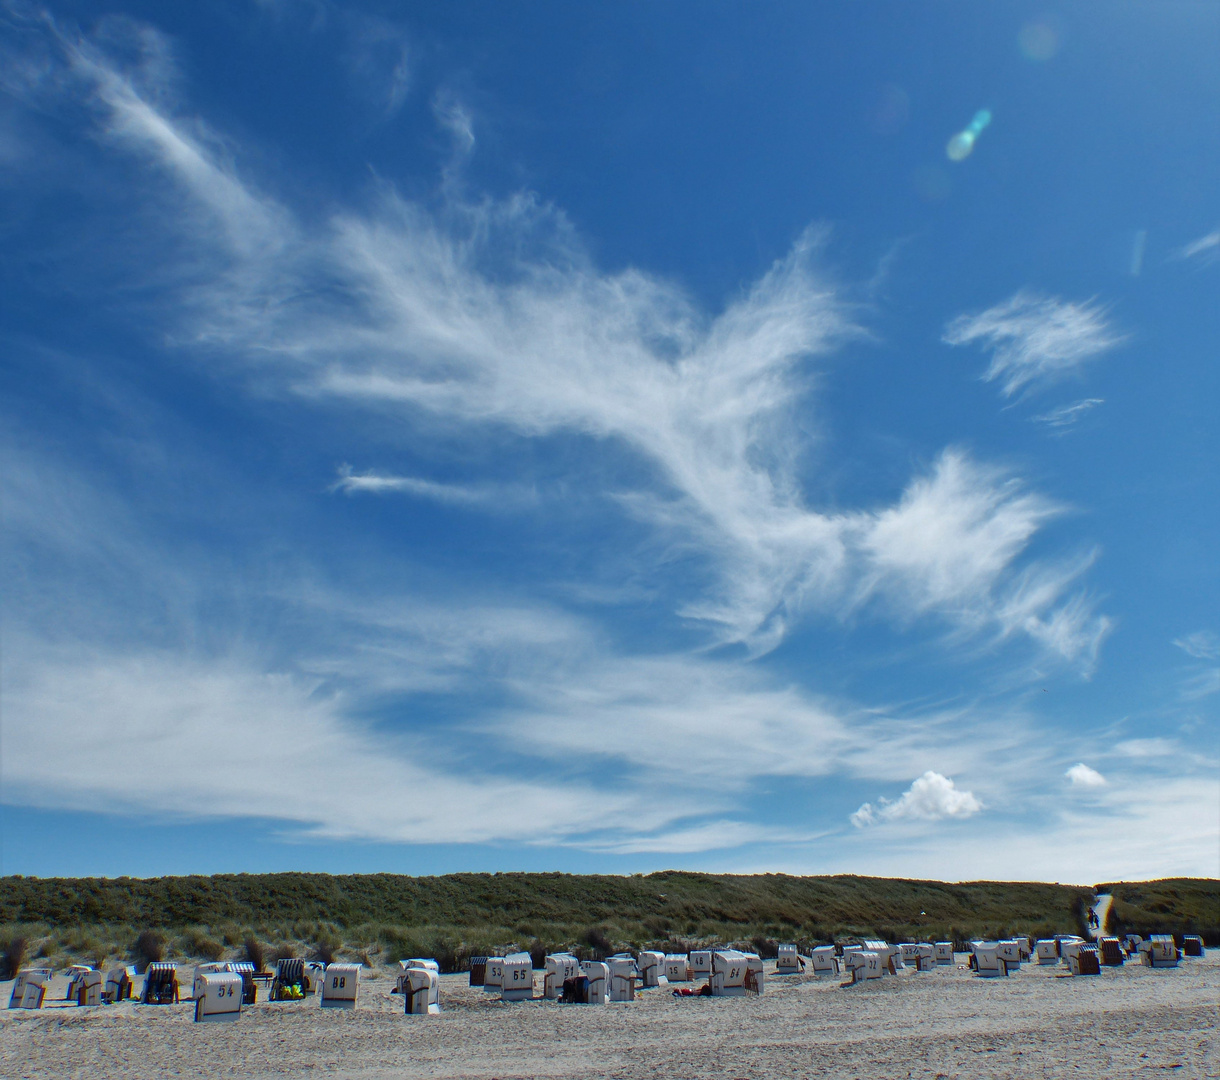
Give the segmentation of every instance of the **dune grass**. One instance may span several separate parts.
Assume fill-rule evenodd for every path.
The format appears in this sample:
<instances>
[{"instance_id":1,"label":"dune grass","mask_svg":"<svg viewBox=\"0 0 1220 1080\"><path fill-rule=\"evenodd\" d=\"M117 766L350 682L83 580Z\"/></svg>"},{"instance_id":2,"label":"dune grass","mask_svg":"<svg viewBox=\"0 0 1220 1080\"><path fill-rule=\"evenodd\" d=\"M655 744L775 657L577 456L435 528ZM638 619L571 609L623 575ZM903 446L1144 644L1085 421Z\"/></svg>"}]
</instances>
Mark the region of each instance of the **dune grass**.
<instances>
[{"instance_id":1,"label":"dune grass","mask_svg":"<svg viewBox=\"0 0 1220 1080\"><path fill-rule=\"evenodd\" d=\"M1184 878L1132 883L1099 884L1098 891L1111 893L1113 897L1108 928L1115 934L1137 933L1144 937L1154 933L1193 934L1201 935L1209 946L1220 945L1220 890L1213 880Z\"/></svg>"},{"instance_id":2,"label":"dune grass","mask_svg":"<svg viewBox=\"0 0 1220 1080\"><path fill-rule=\"evenodd\" d=\"M1080 933L1092 887L1018 882L949 883L849 876L820 877L711 875L672 871L648 875L460 874L441 876L284 874L102 879L0 878L0 945L19 938L66 963L88 951L148 960L153 940L160 940L167 958L243 959L265 942L267 956L302 955L385 964L410 956L434 956L445 970L460 970L472 955L496 954L515 946L536 955L567 948L588 959L624 948L654 947L679 951L710 943L738 944L768 955L779 941L813 944L878 936L891 940L965 940L1023 934ZM1149 931L1202 933L1210 944L1220 944L1220 882L1207 880L1107 885L1115 895L1116 916Z\"/></svg>"}]
</instances>

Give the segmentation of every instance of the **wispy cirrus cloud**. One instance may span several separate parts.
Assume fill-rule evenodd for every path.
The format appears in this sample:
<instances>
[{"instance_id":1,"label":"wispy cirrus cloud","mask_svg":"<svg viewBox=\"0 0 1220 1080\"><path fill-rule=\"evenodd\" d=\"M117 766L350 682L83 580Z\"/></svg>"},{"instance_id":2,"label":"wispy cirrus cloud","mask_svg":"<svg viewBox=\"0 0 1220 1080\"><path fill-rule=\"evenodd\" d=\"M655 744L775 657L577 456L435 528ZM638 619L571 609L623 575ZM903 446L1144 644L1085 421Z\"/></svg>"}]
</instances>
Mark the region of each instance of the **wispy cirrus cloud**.
<instances>
[{"instance_id":1,"label":"wispy cirrus cloud","mask_svg":"<svg viewBox=\"0 0 1220 1080\"><path fill-rule=\"evenodd\" d=\"M975 315L962 315L948 322L942 340L954 346L978 343L992 354L992 360L983 377L987 381L999 380L1006 397L1035 384L1046 385L1063 377L1122 342L1125 337L1110 326L1105 308L1095 302L1075 303L1022 290L1006 301Z\"/></svg>"},{"instance_id":2,"label":"wispy cirrus cloud","mask_svg":"<svg viewBox=\"0 0 1220 1080\"><path fill-rule=\"evenodd\" d=\"M436 482L420 478L372 471L356 472L347 464L340 466L338 478L329 489L349 495L362 494L379 495L397 493L447 504L496 509L520 508L537 500L536 492L520 487L484 485L478 486Z\"/></svg>"},{"instance_id":3,"label":"wispy cirrus cloud","mask_svg":"<svg viewBox=\"0 0 1220 1080\"><path fill-rule=\"evenodd\" d=\"M541 778L452 770L414 739L363 728L349 715L342 698L323 694L300 677L262 672L239 657L197 656L175 652L98 652L87 658L75 649L48 660L45 643L38 643L42 658L21 657L7 680L4 778L9 798L31 805L130 813L153 812L191 818L259 817L301 828L307 836L417 843L506 841L555 842L582 834L656 828L693 809L671 798L663 811L640 791L611 795L581 783L552 784Z\"/></svg>"},{"instance_id":4,"label":"wispy cirrus cloud","mask_svg":"<svg viewBox=\"0 0 1220 1080\"><path fill-rule=\"evenodd\" d=\"M867 802L851 815L851 823L859 828L885 823L905 820L934 821L952 818L958 819L971 817L983 809L983 804L971 792L958 789L954 781L930 769L915 780L907 791L894 801L881 800L876 807Z\"/></svg>"},{"instance_id":5,"label":"wispy cirrus cloud","mask_svg":"<svg viewBox=\"0 0 1220 1080\"><path fill-rule=\"evenodd\" d=\"M1174 639L1173 644L1195 659L1208 660L1220 658L1220 636L1209 630L1201 630L1185 635L1180 638Z\"/></svg>"},{"instance_id":6,"label":"wispy cirrus cloud","mask_svg":"<svg viewBox=\"0 0 1220 1080\"><path fill-rule=\"evenodd\" d=\"M404 24L384 14L353 4L340 3L335 0L254 0L254 4L280 28L297 26L314 35L325 35L333 42L354 96L373 109L377 120L389 120L400 110L411 88L413 72L413 48L411 36Z\"/></svg>"},{"instance_id":7,"label":"wispy cirrus cloud","mask_svg":"<svg viewBox=\"0 0 1220 1080\"><path fill-rule=\"evenodd\" d=\"M1220 659L1220 637L1210 630L1197 631L1174 640L1173 644L1195 660L1204 662L1193 666L1195 670L1184 680L1179 695L1186 701L1195 701L1220 693L1220 667L1210 663Z\"/></svg>"},{"instance_id":8,"label":"wispy cirrus cloud","mask_svg":"<svg viewBox=\"0 0 1220 1080\"><path fill-rule=\"evenodd\" d=\"M344 26L348 37L348 44L344 54L353 83L381 112L385 119L393 117L402 107L410 90L412 71L411 41L405 29L389 19L350 8L336 7L330 11L330 17Z\"/></svg>"},{"instance_id":9,"label":"wispy cirrus cloud","mask_svg":"<svg viewBox=\"0 0 1220 1080\"><path fill-rule=\"evenodd\" d=\"M169 174L228 226L222 237L182 215L166 223L230 266L184 296L180 333L254 360L262 371L275 361L295 392L337 404L426 417L454 435L507 430L524 439L577 433L613 453L633 453L653 471L647 482L618 496L623 506L675 543L698 550L711 576L704 598L682 602L681 612L757 653L773 647L808 610L839 614L874 596L905 619L933 615L977 629L1007 604L998 599L1031 535L1051 516L1044 502L1014 491L1013 481L952 451L891 510L825 513L807 505L796 477L800 446L795 411L810 390L810 362L861 332L844 291L817 268L821 235L810 231L756 283L714 316L699 309L676 286L637 271L603 274L592 265L561 213L524 194L502 202L452 203L438 216L385 190L370 211L340 213L322 225L303 225L277 201L242 182L232 166L208 153L214 137L194 136L87 42L64 46L106 118L102 132ZM427 479L370 476L346 481L344 490L398 489L461 500ZM1055 618L1049 607L1025 622L1035 629ZM1037 594L1053 604L1060 599L1044 586ZM938 558L933 548L955 551L955 560Z\"/></svg>"},{"instance_id":10,"label":"wispy cirrus cloud","mask_svg":"<svg viewBox=\"0 0 1220 1080\"><path fill-rule=\"evenodd\" d=\"M1045 424L1048 428L1059 429L1066 429L1077 423L1087 413L1098 406L1104 404L1104 399L1096 398L1086 398L1072 404L1061 406L1032 418L1034 422Z\"/></svg>"},{"instance_id":11,"label":"wispy cirrus cloud","mask_svg":"<svg viewBox=\"0 0 1220 1080\"><path fill-rule=\"evenodd\" d=\"M469 108L451 91L438 91L432 102L433 113L439 125L448 132L453 140L455 153L460 157L468 156L473 150L475 145L474 122Z\"/></svg>"},{"instance_id":12,"label":"wispy cirrus cloud","mask_svg":"<svg viewBox=\"0 0 1220 1080\"><path fill-rule=\"evenodd\" d=\"M26 513L5 516L4 550L28 568L23 553L34 550L45 567L32 585L24 572L5 577L10 604L4 661L6 745L2 781L6 799L32 805L199 819L254 816L282 824L289 834L399 842L500 842L562 844L605 853L695 852L749 843L812 843L816 830L749 820L747 808L762 784L853 777L895 781L914 764L969 773L1026 738L1020 718L985 719L949 712L919 716L817 696L745 660L677 652L624 653L587 619L547 606L471 595L456 581L433 582L433 594L379 584L376 591L322 584L323 575L278 572L269 582L155 540L124 509L125 500L13 447L4 481L6 506L19 501ZM224 602L222 582L242 578L236 605ZM287 641L259 632L268 623L290 629ZM506 824L496 806L515 807ZM271 767L277 782L257 784Z\"/></svg>"},{"instance_id":13,"label":"wispy cirrus cloud","mask_svg":"<svg viewBox=\"0 0 1220 1080\"><path fill-rule=\"evenodd\" d=\"M1178 253L1179 258L1187 259L1196 258L1209 262L1214 261L1220 257L1220 228L1182 247Z\"/></svg>"}]
</instances>

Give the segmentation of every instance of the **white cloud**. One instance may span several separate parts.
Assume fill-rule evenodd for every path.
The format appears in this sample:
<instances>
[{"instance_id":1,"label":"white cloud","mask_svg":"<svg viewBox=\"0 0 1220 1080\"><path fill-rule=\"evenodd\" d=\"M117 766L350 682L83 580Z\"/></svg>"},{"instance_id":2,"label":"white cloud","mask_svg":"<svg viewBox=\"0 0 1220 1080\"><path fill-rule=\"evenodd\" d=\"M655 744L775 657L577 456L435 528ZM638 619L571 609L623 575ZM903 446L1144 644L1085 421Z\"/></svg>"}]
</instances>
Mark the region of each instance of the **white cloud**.
<instances>
[{"instance_id":1,"label":"white cloud","mask_svg":"<svg viewBox=\"0 0 1220 1080\"><path fill-rule=\"evenodd\" d=\"M475 144L473 118L468 108L451 92L441 91L434 96L432 104L433 112L438 124L448 132L453 140L455 154L460 158L472 154Z\"/></svg>"},{"instance_id":2,"label":"white cloud","mask_svg":"<svg viewBox=\"0 0 1220 1080\"><path fill-rule=\"evenodd\" d=\"M994 628L1001 638L1022 632L1065 660L1080 661L1086 673L1093 667L1100 645L1112 628L1108 618L1094 615L1091 602L1082 593L1064 597L1073 582L1091 564L1093 557L1057 564L1042 562L1015 569L1016 559L1043 524L1063 511L1061 507L1024 489L1020 482L997 469L978 465L959 451L945 451L929 476L914 480L895 507L860 520L859 544L865 556L857 590L857 602L879 595L907 617L933 611L943 613L964 629Z\"/></svg>"},{"instance_id":3,"label":"white cloud","mask_svg":"<svg viewBox=\"0 0 1220 1080\"><path fill-rule=\"evenodd\" d=\"M718 862L714 868L738 873L867 874L968 881L989 880L1051 881L1087 885L1102 881L1135 881L1174 876L1220 877L1220 791L1213 762L1202 775L1162 774L1151 782L1146 766L1126 780L1097 789L1089 800L1058 800L1057 809L1045 819L1032 820L1026 815L1006 819L992 813L951 830L937 830L921 837L906 830L869 829L852 833L852 843L810 847L807 851L768 850L765 860L746 852L728 867Z\"/></svg>"},{"instance_id":4,"label":"white cloud","mask_svg":"<svg viewBox=\"0 0 1220 1080\"><path fill-rule=\"evenodd\" d=\"M94 89L95 100L107 113L106 135L149 159L189 188L202 205L223 225L226 242L242 256L269 255L289 240L292 228L285 214L274 203L248 190L225 159L221 141L204 124L173 121L149 99L149 90L140 91L135 78L152 82L154 87L164 85L165 52L159 34L139 28L126 32L138 46L144 61L137 74L120 72L95 45L86 40L62 44L68 56L72 73Z\"/></svg>"},{"instance_id":5,"label":"white cloud","mask_svg":"<svg viewBox=\"0 0 1220 1080\"><path fill-rule=\"evenodd\" d=\"M373 593L323 584L282 566L260 591L258 575L157 544L101 483L84 487L75 471L37 462L24 443L6 454L4 545L12 560L36 550L44 570L7 579L4 790L13 800L34 805L206 818L248 815L283 821L321 835L423 842L427 839L563 843L603 852L697 851L750 842L805 842L810 834L737 820L764 779L861 775L889 781L916 764L969 770L1021 737L1022 723L969 719L970 739L962 740L962 714L897 715L818 698L740 659L693 654L622 655L589 621L555 608L503 601L454 581L431 581L435 596L381 582ZM397 808L399 790L415 791L428 810ZM422 702L444 701L442 722L418 713ZM241 578L236 610L230 610L224 581ZM501 823L495 801L524 808ZM287 792L322 789L319 797L289 798ZM277 774L270 788L258 780L270 768ZM372 727L367 717L387 715L395 719Z\"/></svg>"},{"instance_id":6,"label":"white cloud","mask_svg":"<svg viewBox=\"0 0 1220 1080\"><path fill-rule=\"evenodd\" d=\"M1211 668L1197 673L1186 680L1182 688L1181 695L1184 700L1193 701L1216 694L1220 692L1220 668Z\"/></svg>"},{"instance_id":7,"label":"white cloud","mask_svg":"<svg viewBox=\"0 0 1220 1080\"><path fill-rule=\"evenodd\" d=\"M1072 404L1059 407L1048 412L1032 418L1034 422L1042 423L1052 428L1062 429L1075 424L1089 411L1104 403L1104 399L1096 398L1087 398Z\"/></svg>"},{"instance_id":8,"label":"white cloud","mask_svg":"<svg viewBox=\"0 0 1220 1080\"><path fill-rule=\"evenodd\" d=\"M1180 691L1182 699L1189 701L1196 701L1220 692L1220 667L1208 667L1204 665L1195 665L1195 670L1184 682ZM1211 661L1220 658L1220 637L1210 630L1200 630L1174 640L1173 644L1196 660Z\"/></svg>"},{"instance_id":9,"label":"white cloud","mask_svg":"<svg viewBox=\"0 0 1220 1080\"><path fill-rule=\"evenodd\" d=\"M409 91L411 79L411 50L408 36L402 28L389 20L353 10L335 9L350 36L345 55L354 85L381 109L387 119L400 111Z\"/></svg>"},{"instance_id":10,"label":"white cloud","mask_svg":"<svg viewBox=\"0 0 1220 1080\"><path fill-rule=\"evenodd\" d=\"M1184 651L1193 658L1204 660L1220 658L1220 636L1209 630L1200 630L1174 640L1173 644Z\"/></svg>"},{"instance_id":11,"label":"white cloud","mask_svg":"<svg viewBox=\"0 0 1220 1080\"><path fill-rule=\"evenodd\" d=\"M1094 652L1105 631L1080 597L1064 600L1073 573L1037 563L1016 567L1031 537L1057 512L1050 501L1021 489L1015 479L950 450L888 510L824 512L806 504L800 481L803 421L798 417L811 383L810 362L860 331L851 306L816 264L821 238L810 231L754 285L715 316L700 310L674 285L634 270L603 274L592 265L562 214L525 194L503 201L451 202L436 215L385 190L371 210L341 212L320 227L302 224L278 202L241 180L217 136L159 106L152 77L138 81L115 66L95 43L64 46L105 118L104 134L164 170L225 226L220 233L174 200L169 225L226 265L187 294L171 333L245 359L263 376L275 362L292 390L342 406L375 409L425 426L441 446L479 437L581 435L609 454L628 452L647 467L632 490L618 492L620 505L651 525L663 543L700 554L706 574L702 595L680 608L725 641L744 641L755 654L773 647L807 611L846 615L870 601L904 621L932 614L967 630L1025 634L1070 659ZM342 491L397 490L452 502L476 502L483 490L373 472L340 478ZM469 127L468 115L452 101L439 111L460 138Z\"/></svg>"},{"instance_id":12,"label":"white cloud","mask_svg":"<svg viewBox=\"0 0 1220 1080\"><path fill-rule=\"evenodd\" d=\"M1220 256L1220 228L1184 246L1179 253L1179 258L1188 258L1201 257L1207 261L1211 261Z\"/></svg>"},{"instance_id":13,"label":"white cloud","mask_svg":"<svg viewBox=\"0 0 1220 1080\"><path fill-rule=\"evenodd\" d=\"M347 495L400 493L447 504L473 506L497 509L513 506L519 507L528 502L536 501L532 493L518 487L469 486L465 485L441 483L420 478L381 473L371 471L360 473L354 472L350 466L344 465L338 469L339 477L331 486L331 491L339 491Z\"/></svg>"},{"instance_id":14,"label":"white cloud","mask_svg":"<svg viewBox=\"0 0 1220 1080\"><path fill-rule=\"evenodd\" d=\"M262 673L240 659L194 658L177 653L64 653L39 642L30 644L43 658L23 655L7 675L4 780L7 797L31 805L127 813L169 813L190 818L259 817L302 825L310 835L417 843L557 840L577 832L661 826L675 817L672 799L666 812L639 793L611 792L524 775L469 772L461 761L448 768L414 741L364 729L346 717L343 698L324 695L298 677Z\"/></svg>"},{"instance_id":15,"label":"white cloud","mask_svg":"<svg viewBox=\"0 0 1220 1080\"><path fill-rule=\"evenodd\" d=\"M968 818L982 810L984 805L971 792L958 790L954 781L930 769L913 782L910 788L897 800L892 802L882 799L877 807L866 802L850 816L851 823L859 828L886 822L905 820L932 821L948 818Z\"/></svg>"},{"instance_id":16,"label":"white cloud","mask_svg":"<svg viewBox=\"0 0 1220 1080\"><path fill-rule=\"evenodd\" d=\"M1181 749L1176 741L1162 738L1141 738L1125 740L1116 744L1115 751L1124 756L1140 759L1167 757L1180 753Z\"/></svg>"},{"instance_id":17,"label":"white cloud","mask_svg":"<svg viewBox=\"0 0 1220 1080\"><path fill-rule=\"evenodd\" d=\"M1112 348L1124 339L1108 325L1105 310L1094 302L1073 303L1021 290L1007 301L976 315L962 315L951 321L945 329L944 342L954 346L979 342L992 353L992 361L984 376L987 381L1002 380L1003 393L1008 396L1033 383L1048 383L1078 369L1087 361Z\"/></svg>"},{"instance_id":18,"label":"white cloud","mask_svg":"<svg viewBox=\"0 0 1220 1080\"><path fill-rule=\"evenodd\" d=\"M803 834L790 829L754 825L732 820L715 820L687 828L671 830L653 835L640 835L606 843L581 844L587 850L618 854L670 853L679 854L724 850L774 843L804 843L813 838L812 834Z\"/></svg>"},{"instance_id":19,"label":"white cloud","mask_svg":"<svg viewBox=\"0 0 1220 1080\"><path fill-rule=\"evenodd\" d=\"M1041 525L1060 510L1049 501L1021 490L1019 483L998 471L976 465L958 451L948 451L937 462L930 476L913 481L894 508L879 512L866 525L861 543L870 572L863 583L866 593L888 583L890 593L902 596L910 610L918 612L934 608L967 611L984 599Z\"/></svg>"},{"instance_id":20,"label":"white cloud","mask_svg":"<svg viewBox=\"0 0 1220 1080\"><path fill-rule=\"evenodd\" d=\"M1101 774L1083 763L1077 763L1068 769L1064 775L1073 786L1092 788L1104 786L1107 781Z\"/></svg>"}]
</instances>

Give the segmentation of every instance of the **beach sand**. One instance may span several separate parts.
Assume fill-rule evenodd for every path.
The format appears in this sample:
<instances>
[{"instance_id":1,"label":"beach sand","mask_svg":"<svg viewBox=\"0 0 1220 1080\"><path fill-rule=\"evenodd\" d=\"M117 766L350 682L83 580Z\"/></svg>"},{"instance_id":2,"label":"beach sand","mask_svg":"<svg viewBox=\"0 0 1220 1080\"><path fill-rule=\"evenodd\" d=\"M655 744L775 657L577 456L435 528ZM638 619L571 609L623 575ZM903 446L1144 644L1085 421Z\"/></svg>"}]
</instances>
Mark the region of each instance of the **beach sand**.
<instances>
[{"instance_id":1,"label":"beach sand","mask_svg":"<svg viewBox=\"0 0 1220 1080\"><path fill-rule=\"evenodd\" d=\"M1153 970L1132 962L1094 977L1066 978L1062 967L1025 965L1007 979L974 978L963 963L920 974L904 973L842 990L838 978L770 977L763 997L675 999L666 987L641 992L635 1002L589 1007L538 1001L503 1004L457 975L442 977L442 1016L405 1016L388 970L362 981L356 1011L322 1010L317 1000L248 1006L234 1024L195 1024L190 1002L174 1006L121 1005L83 1008L49 1001L64 994L67 979L57 977L42 1011L0 1010L0 1076L7 1078L146 1078L166 1076L272 1078L517 1077L791 1077L923 1078L1204 1077L1220 1077L1217 1022L1220 1011L1220 950L1210 950L1205 958L1186 960L1176 969ZM180 971L189 995L190 967ZM6 1004L11 982L0 988Z\"/></svg>"}]
</instances>

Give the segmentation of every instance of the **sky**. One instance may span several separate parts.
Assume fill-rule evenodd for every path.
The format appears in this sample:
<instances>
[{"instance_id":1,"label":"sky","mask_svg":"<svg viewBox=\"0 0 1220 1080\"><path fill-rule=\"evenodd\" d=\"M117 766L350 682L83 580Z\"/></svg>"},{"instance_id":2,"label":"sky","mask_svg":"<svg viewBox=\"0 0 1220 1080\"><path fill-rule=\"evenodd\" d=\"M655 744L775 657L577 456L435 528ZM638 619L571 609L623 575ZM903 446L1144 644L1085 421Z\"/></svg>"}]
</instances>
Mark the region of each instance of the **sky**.
<instances>
[{"instance_id":1,"label":"sky","mask_svg":"<svg viewBox=\"0 0 1220 1080\"><path fill-rule=\"evenodd\" d=\"M1034 4L1012 2L352 4L312 0L224 0L194 5L0 2L0 440L3 488L0 874L112 876L226 872L717 871L1090 882L1220 873L1220 365L1220 7L1208 1Z\"/></svg>"}]
</instances>

